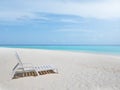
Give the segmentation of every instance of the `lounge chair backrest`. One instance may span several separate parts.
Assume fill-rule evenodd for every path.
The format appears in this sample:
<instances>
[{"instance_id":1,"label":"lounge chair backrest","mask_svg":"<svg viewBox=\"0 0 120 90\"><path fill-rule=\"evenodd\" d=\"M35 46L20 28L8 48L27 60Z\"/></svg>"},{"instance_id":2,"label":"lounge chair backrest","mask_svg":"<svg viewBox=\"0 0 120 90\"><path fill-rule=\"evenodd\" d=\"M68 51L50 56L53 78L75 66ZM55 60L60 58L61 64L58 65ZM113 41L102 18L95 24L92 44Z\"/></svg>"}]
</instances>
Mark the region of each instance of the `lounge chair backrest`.
<instances>
[{"instance_id":1,"label":"lounge chair backrest","mask_svg":"<svg viewBox=\"0 0 120 90\"><path fill-rule=\"evenodd\" d=\"M17 52L16 51L16 55L18 62L18 64L24 68L23 65L23 64Z\"/></svg>"},{"instance_id":2,"label":"lounge chair backrest","mask_svg":"<svg viewBox=\"0 0 120 90\"><path fill-rule=\"evenodd\" d=\"M15 53L18 60L18 63L21 65L23 65L21 60L17 52Z\"/></svg>"}]
</instances>

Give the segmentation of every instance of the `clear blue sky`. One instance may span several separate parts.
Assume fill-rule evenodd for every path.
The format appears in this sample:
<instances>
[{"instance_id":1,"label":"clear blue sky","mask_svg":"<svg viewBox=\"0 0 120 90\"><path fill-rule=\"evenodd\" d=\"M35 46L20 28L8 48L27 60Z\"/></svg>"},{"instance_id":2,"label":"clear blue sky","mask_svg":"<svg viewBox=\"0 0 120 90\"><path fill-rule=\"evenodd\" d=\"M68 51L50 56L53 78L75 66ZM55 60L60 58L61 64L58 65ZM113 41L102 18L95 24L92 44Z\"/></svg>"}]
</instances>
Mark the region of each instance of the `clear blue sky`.
<instances>
[{"instance_id":1,"label":"clear blue sky","mask_svg":"<svg viewBox=\"0 0 120 90\"><path fill-rule=\"evenodd\" d=\"M10 0L12 1L7 0L3 0L1 1L0 2L0 44L116 44L120 44L120 1L118 0L18 0Z\"/></svg>"}]
</instances>

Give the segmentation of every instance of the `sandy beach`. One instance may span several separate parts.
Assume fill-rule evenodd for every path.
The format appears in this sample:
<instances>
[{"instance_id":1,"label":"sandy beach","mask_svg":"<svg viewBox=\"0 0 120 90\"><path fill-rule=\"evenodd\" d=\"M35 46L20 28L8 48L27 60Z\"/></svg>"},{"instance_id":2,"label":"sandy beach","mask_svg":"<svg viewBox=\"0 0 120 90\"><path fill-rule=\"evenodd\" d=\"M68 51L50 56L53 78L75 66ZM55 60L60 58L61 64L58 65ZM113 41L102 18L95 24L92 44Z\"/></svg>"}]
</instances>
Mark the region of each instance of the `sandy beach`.
<instances>
[{"instance_id":1,"label":"sandy beach","mask_svg":"<svg viewBox=\"0 0 120 90\"><path fill-rule=\"evenodd\" d=\"M0 48L0 90L120 90L120 56L108 55L100 54L86 53L78 52L58 51L47 50L27 49L18 49L4 48ZM15 52L16 50L19 54L23 63L31 63L34 65L54 65L58 70L58 74L50 74L42 75L34 77L26 77L18 79L11 79L11 75L13 67L16 65L17 61L17 59L15 55Z\"/></svg>"}]
</instances>

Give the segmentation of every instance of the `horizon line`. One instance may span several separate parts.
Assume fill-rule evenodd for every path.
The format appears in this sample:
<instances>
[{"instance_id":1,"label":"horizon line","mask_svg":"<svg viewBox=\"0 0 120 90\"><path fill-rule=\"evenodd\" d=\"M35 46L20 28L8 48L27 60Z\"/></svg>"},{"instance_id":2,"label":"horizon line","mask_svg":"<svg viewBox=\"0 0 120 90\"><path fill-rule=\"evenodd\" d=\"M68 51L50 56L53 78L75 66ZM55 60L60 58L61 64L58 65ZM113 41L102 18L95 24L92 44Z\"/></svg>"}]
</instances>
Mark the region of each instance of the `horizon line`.
<instances>
[{"instance_id":1,"label":"horizon line","mask_svg":"<svg viewBox=\"0 0 120 90\"><path fill-rule=\"evenodd\" d=\"M0 46L120 46L120 44L0 44Z\"/></svg>"}]
</instances>

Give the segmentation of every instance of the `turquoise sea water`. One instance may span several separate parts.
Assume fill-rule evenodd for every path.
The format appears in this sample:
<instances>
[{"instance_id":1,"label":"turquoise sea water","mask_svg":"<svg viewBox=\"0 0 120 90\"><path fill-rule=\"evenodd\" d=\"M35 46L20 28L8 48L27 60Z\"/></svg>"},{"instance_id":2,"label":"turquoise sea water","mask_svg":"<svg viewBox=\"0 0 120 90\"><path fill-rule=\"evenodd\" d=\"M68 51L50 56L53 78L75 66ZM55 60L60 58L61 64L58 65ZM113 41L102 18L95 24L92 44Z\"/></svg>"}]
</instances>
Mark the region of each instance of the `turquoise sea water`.
<instances>
[{"instance_id":1,"label":"turquoise sea water","mask_svg":"<svg viewBox=\"0 0 120 90\"><path fill-rule=\"evenodd\" d=\"M53 46L49 45L51 46L45 46L33 45L29 45L23 46L25 45L18 46L20 45L16 45L12 46L0 46L2 47L17 48L25 48L36 49L40 49L55 50L60 50L71 51L86 52L99 53L114 54L119 54L120 56L120 46L69 46L71 45L67 46L62 46L56 45L58 46Z\"/></svg>"}]
</instances>

